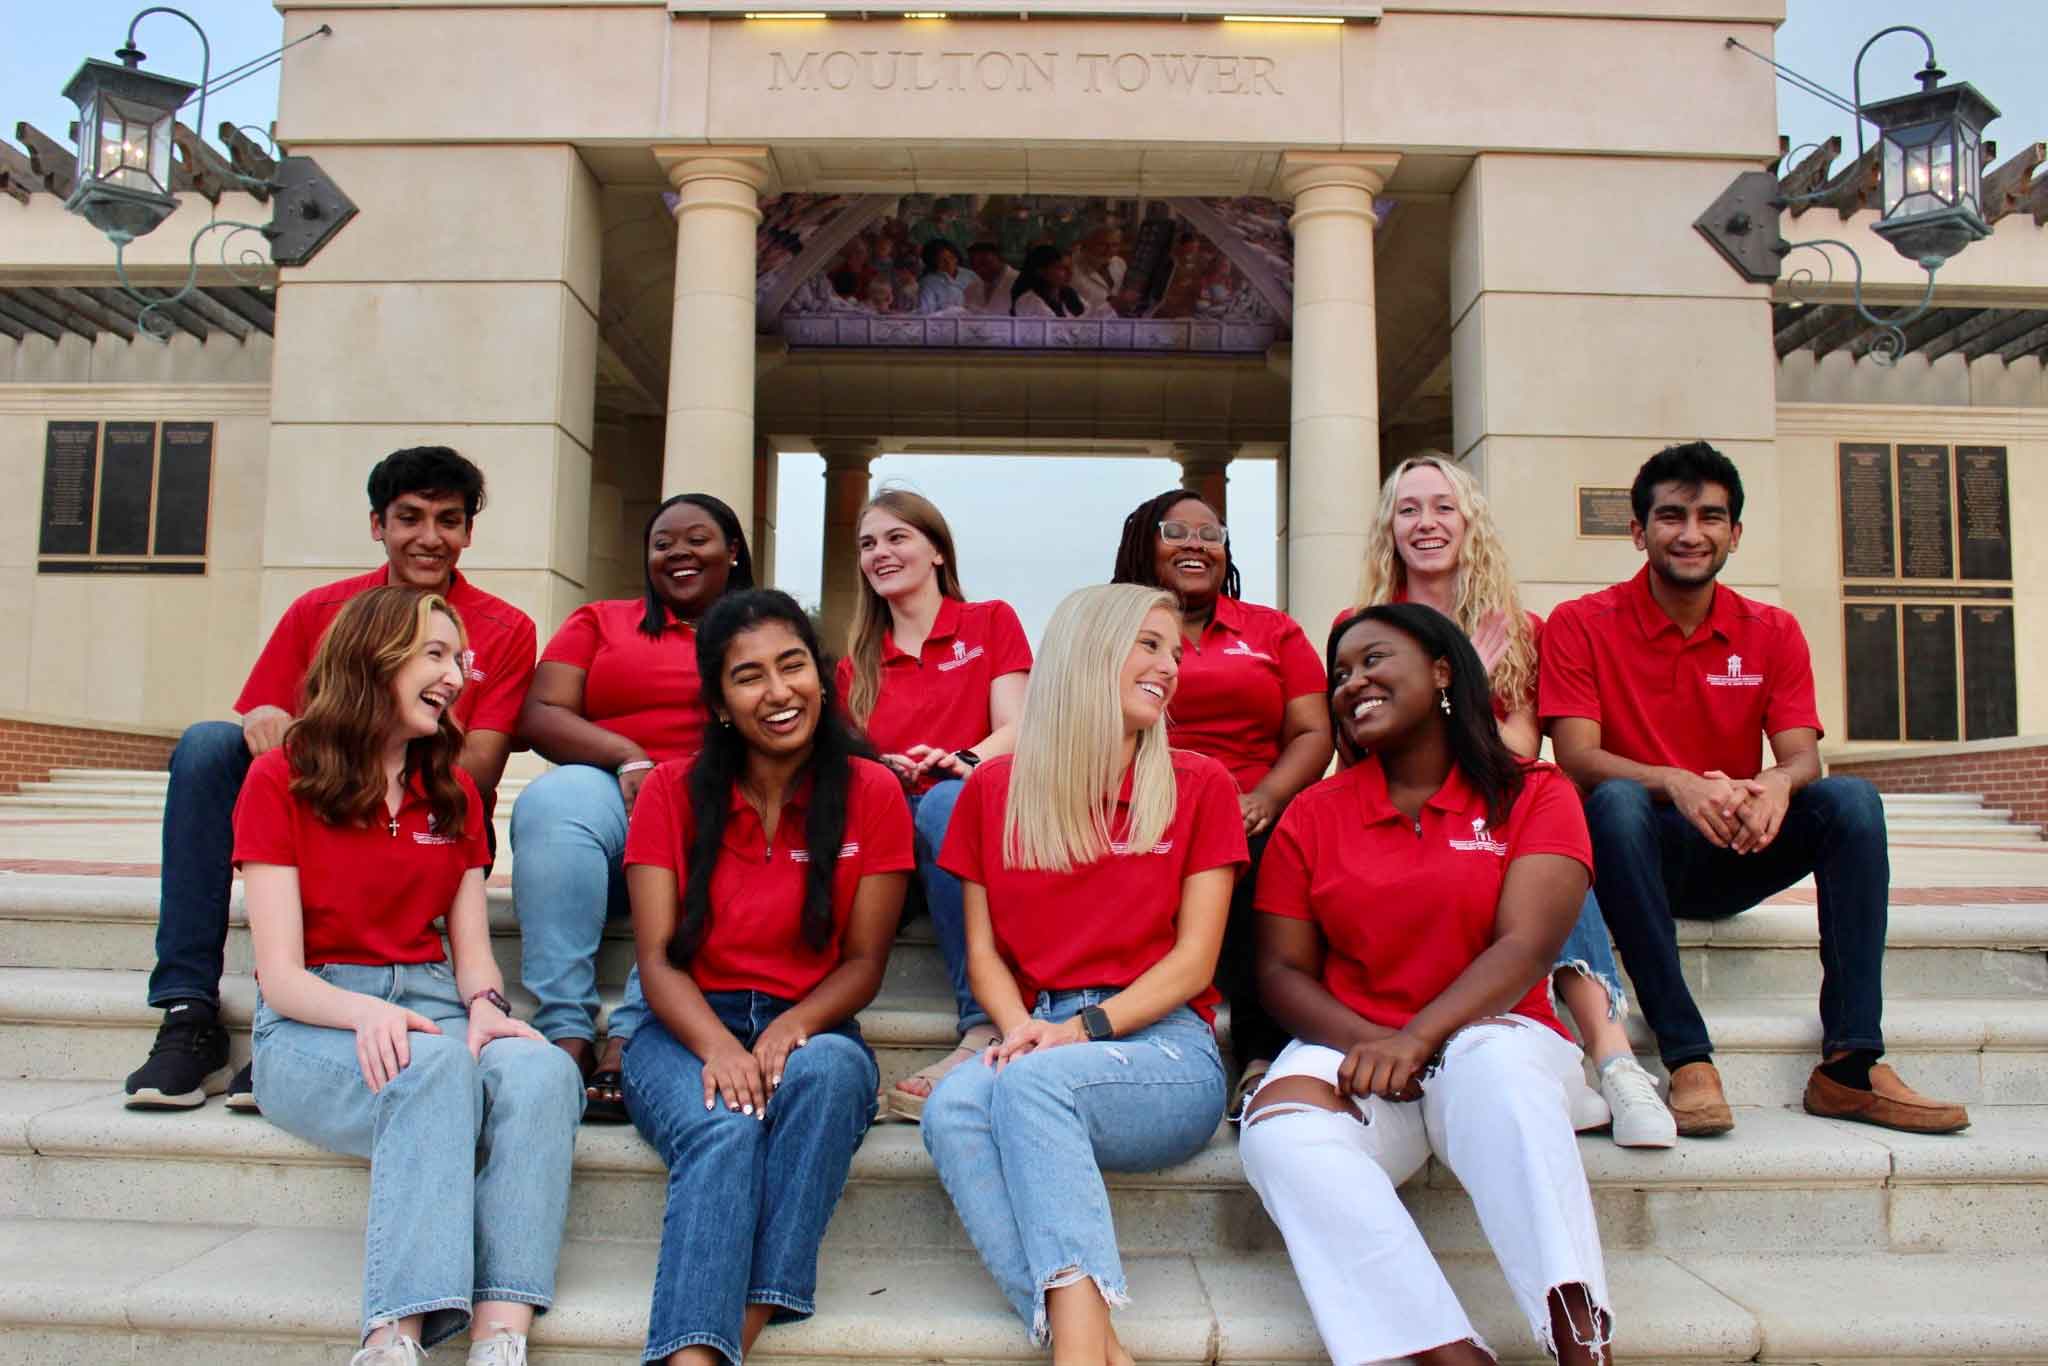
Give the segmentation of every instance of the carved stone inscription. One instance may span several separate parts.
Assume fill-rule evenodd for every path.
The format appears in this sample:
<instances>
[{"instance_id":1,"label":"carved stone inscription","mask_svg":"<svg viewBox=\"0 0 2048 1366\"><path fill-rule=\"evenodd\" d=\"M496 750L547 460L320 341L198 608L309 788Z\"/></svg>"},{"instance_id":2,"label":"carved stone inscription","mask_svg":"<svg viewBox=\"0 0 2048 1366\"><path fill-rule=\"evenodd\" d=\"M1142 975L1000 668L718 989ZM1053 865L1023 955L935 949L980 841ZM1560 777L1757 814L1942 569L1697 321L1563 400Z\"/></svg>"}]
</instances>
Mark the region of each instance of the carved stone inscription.
<instances>
[{"instance_id":1,"label":"carved stone inscription","mask_svg":"<svg viewBox=\"0 0 2048 1366\"><path fill-rule=\"evenodd\" d=\"M1893 578L1896 572L1891 456L1888 445L1843 443L1838 449L1842 574L1848 578Z\"/></svg>"},{"instance_id":2,"label":"carved stone inscription","mask_svg":"<svg viewBox=\"0 0 2048 1366\"><path fill-rule=\"evenodd\" d=\"M836 49L770 52L766 86L770 92L867 90L900 93L961 92L1057 95L1137 95L1141 93L1223 96L1284 97L1278 61L1268 56L1197 52L1077 52L1004 50Z\"/></svg>"},{"instance_id":3,"label":"carved stone inscription","mask_svg":"<svg viewBox=\"0 0 2048 1366\"><path fill-rule=\"evenodd\" d=\"M1898 607L1888 604L1848 603L1844 608L1845 671L1848 737L1852 740L1896 740L1900 738L1899 651Z\"/></svg>"},{"instance_id":4,"label":"carved stone inscription","mask_svg":"<svg viewBox=\"0 0 2048 1366\"><path fill-rule=\"evenodd\" d=\"M1949 457L1946 446L1900 445L1898 459L1900 537L1903 578L1946 579L1955 578L1955 562Z\"/></svg>"},{"instance_id":5,"label":"carved stone inscription","mask_svg":"<svg viewBox=\"0 0 2048 1366\"><path fill-rule=\"evenodd\" d=\"M39 555L84 554L90 552L98 441L98 423L90 421L54 421L47 424Z\"/></svg>"},{"instance_id":6,"label":"carved stone inscription","mask_svg":"<svg viewBox=\"0 0 2048 1366\"><path fill-rule=\"evenodd\" d=\"M2010 580L2012 576L2012 533L2006 447L1958 447L1956 451L1961 563L1960 577L1968 579Z\"/></svg>"}]
</instances>

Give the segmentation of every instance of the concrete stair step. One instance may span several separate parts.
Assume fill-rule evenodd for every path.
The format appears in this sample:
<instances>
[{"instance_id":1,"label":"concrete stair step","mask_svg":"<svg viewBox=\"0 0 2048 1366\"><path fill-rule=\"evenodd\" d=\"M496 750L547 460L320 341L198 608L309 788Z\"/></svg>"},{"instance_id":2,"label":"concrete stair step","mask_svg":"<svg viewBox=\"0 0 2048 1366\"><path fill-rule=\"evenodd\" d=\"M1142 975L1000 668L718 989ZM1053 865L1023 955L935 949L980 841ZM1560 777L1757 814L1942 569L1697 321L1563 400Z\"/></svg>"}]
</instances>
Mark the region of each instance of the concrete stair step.
<instances>
[{"instance_id":1,"label":"concrete stair step","mask_svg":"<svg viewBox=\"0 0 2048 1366\"><path fill-rule=\"evenodd\" d=\"M1958 792L1954 793L1880 793L1880 799L1888 810L1938 809L1960 807L1980 807L1984 798L1979 794Z\"/></svg>"},{"instance_id":2,"label":"concrete stair step","mask_svg":"<svg viewBox=\"0 0 2048 1366\"><path fill-rule=\"evenodd\" d=\"M1684 1142L1670 1151L1623 1150L1602 1135L1582 1135L1580 1146L1607 1248L1665 1252L1811 1250L1949 1252L2035 1250L2048 1217L2048 1107L1980 1107L1967 1138L1902 1135L1779 1109L1744 1108L1730 1138ZM163 1223L209 1223L226 1216L261 1225L351 1228L359 1225L368 1189L367 1164L315 1148L262 1120L212 1104L190 1112L130 1112L109 1082L0 1081L0 1168L12 1169L0 1215L60 1219L124 1218L143 1211ZM1280 1251L1281 1243L1242 1176L1233 1135L1225 1128L1195 1159L1163 1172L1107 1178L1124 1250L1166 1252L1211 1246L1238 1251ZM862 1147L827 1239L829 1247L969 1248L913 1125L878 1124ZM580 1131L568 1229L571 1237L658 1239L665 1174L652 1150L628 1127L586 1126ZM1402 1196L1434 1248L1483 1254L1487 1246L1468 1202L1448 1168L1434 1162L1405 1185Z\"/></svg>"},{"instance_id":3,"label":"concrete stair step","mask_svg":"<svg viewBox=\"0 0 2048 1366\"><path fill-rule=\"evenodd\" d=\"M1930 819L1888 824L1889 840L1894 843L1935 843L2038 844L2042 837L2042 827L2036 824L1942 821Z\"/></svg>"},{"instance_id":4,"label":"concrete stair step","mask_svg":"<svg viewBox=\"0 0 2048 1366\"><path fill-rule=\"evenodd\" d=\"M351 1231L39 1221L0 1222L0 1361L138 1362L179 1359L331 1366L355 1341L361 1235ZM1670 1362L1882 1362L2027 1360L2048 1351L2048 1319L2028 1307L2038 1289L2038 1263L2024 1256L1794 1254L1677 1258L1621 1251L1606 1258L1620 1360ZM1042 1362L972 1253L831 1250L822 1260L815 1318L767 1330L756 1351L763 1361ZM1117 1313L1118 1333L1141 1361L1162 1363L1313 1362L1325 1359L1285 1256L1181 1253L1125 1258L1132 1303ZM651 1243L576 1240L564 1245L555 1309L536 1324L535 1365L634 1359L642 1347L656 1250ZM1478 1329L1507 1362L1546 1361L1487 1255L1449 1256L1444 1268Z\"/></svg>"}]
</instances>

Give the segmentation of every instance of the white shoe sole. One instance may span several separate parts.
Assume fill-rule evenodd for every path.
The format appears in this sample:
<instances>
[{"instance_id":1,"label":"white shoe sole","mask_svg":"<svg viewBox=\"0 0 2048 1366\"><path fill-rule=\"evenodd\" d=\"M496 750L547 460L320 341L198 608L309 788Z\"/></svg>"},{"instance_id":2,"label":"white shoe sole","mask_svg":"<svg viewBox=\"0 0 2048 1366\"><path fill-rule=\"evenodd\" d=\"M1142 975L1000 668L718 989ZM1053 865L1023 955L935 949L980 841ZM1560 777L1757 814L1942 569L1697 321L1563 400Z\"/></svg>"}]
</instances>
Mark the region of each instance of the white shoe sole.
<instances>
[{"instance_id":1,"label":"white shoe sole","mask_svg":"<svg viewBox=\"0 0 2048 1366\"><path fill-rule=\"evenodd\" d=\"M125 1108L139 1110L162 1109L188 1109L201 1107L209 1095L223 1094L234 1075L234 1067L228 1066L206 1076L200 1087L194 1090L181 1093L169 1093L156 1088L142 1088L128 1095L124 1103Z\"/></svg>"}]
</instances>

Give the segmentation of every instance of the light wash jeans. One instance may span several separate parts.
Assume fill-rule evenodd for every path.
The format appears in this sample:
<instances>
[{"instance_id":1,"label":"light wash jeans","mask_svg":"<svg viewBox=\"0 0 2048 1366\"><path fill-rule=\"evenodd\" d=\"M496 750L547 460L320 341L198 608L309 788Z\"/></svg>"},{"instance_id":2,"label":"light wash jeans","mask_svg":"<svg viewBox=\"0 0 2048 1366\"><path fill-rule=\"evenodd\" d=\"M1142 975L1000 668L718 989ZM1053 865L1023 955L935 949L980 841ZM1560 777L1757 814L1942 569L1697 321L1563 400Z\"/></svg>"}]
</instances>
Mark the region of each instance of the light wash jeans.
<instances>
[{"instance_id":1,"label":"light wash jeans","mask_svg":"<svg viewBox=\"0 0 2048 1366\"><path fill-rule=\"evenodd\" d=\"M738 1366L746 1305L773 1304L775 1323L807 1318L813 1312L819 1245L844 1187L852 1158L874 1117L880 1074L875 1060L852 1019L791 1051L762 1119L703 1101L701 1060L651 1014L625 1054L625 1098L633 1122L668 1167L666 1202L644 1360L657 1362L688 1346L709 1346ZM706 992L715 1014L750 1049L762 1030L794 1004L759 992Z\"/></svg>"},{"instance_id":2,"label":"light wash jeans","mask_svg":"<svg viewBox=\"0 0 2048 1366\"><path fill-rule=\"evenodd\" d=\"M261 1003L254 1023L254 1068L261 1078L263 1114L281 1128L329 1150L371 1159L371 1175L364 1258L363 1332L414 1315L425 1315L422 1343L430 1346L462 1331L475 1301L526 1303L544 1311L552 1301L584 1089L576 1068L561 1049L525 1039L495 1039L475 1061L467 1048L467 1015L447 964L391 966L328 965L315 972L332 985L399 1004L437 1022L443 1034L411 1033L409 1062L386 1088L372 1095L359 1069L354 1032L289 1020Z\"/></svg>"},{"instance_id":3,"label":"light wash jeans","mask_svg":"<svg viewBox=\"0 0 2048 1366\"><path fill-rule=\"evenodd\" d=\"M522 934L522 981L538 1002L531 1024L548 1040L595 1039L598 1016L597 959L607 921L630 916L623 865L628 818L615 774L588 765L563 765L536 778L517 798L511 821L513 903ZM648 1015L636 965L629 970L620 1005L611 1012L605 1026L610 1037L628 1040Z\"/></svg>"},{"instance_id":4,"label":"light wash jeans","mask_svg":"<svg viewBox=\"0 0 2048 1366\"><path fill-rule=\"evenodd\" d=\"M1615 1021L1626 1017L1628 1006L1609 932L1595 892L1588 890L1577 921L1559 954L1551 976L1551 994L1554 1007L1559 1004L1555 984L1556 974L1566 970L1574 970L1597 981L1605 988L1609 1003L1608 1018Z\"/></svg>"},{"instance_id":5,"label":"light wash jeans","mask_svg":"<svg viewBox=\"0 0 2048 1366\"><path fill-rule=\"evenodd\" d=\"M953 1069L939 1084L925 1107L921 1133L943 1183L983 1261L1039 1347L1049 1342L1044 1293L1087 1277L1112 1307L1129 1301L1102 1171L1155 1171L1191 1158L1210 1140L1223 1116L1227 1097L1224 1067L1212 1031L1185 1005L1152 1025L1116 1040L1065 1045L1020 1057L997 1072L978 1058ZM1033 1015L1058 1023L1116 994L1115 989L1042 993Z\"/></svg>"},{"instance_id":6,"label":"light wash jeans","mask_svg":"<svg viewBox=\"0 0 2048 1366\"><path fill-rule=\"evenodd\" d=\"M939 782L925 792L910 799L916 837L915 848L916 872L957 1005L959 1032L963 1035L971 1028L989 1023L988 1015L977 1002L968 983L963 894L959 880L936 863L956 804L965 782L956 779Z\"/></svg>"}]
</instances>

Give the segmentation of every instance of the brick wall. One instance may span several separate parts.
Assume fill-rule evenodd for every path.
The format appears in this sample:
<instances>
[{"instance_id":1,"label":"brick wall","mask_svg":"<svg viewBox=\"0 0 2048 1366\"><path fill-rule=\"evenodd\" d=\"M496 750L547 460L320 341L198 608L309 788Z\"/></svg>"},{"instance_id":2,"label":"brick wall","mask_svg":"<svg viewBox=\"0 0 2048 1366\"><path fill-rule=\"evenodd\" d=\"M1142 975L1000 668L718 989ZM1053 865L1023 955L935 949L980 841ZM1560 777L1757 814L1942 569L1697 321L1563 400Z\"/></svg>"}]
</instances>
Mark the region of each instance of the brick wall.
<instances>
[{"instance_id":1,"label":"brick wall","mask_svg":"<svg viewBox=\"0 0 2048 1366\"><path fill-rule=\"evenodd\" d=\"M166 770L176 735L133 730L107 730L0 717L0 794L17 793L24 782L47 780L52 769L79 767Z\"/></svg>"},{"instance_id":2,"label":"brick wall","mask_svg":"<svg viewBox=\"0 0 2048 1366\"><path fill-rule=\"evenodd\" d=\"M1856 759L1850 756L1829 761L1829 772L1866 778L1883 793L1968 793L1981 795L1988 807L2010 809L2018 822L2048 826L2048 739L2015 745L2010 742L1990 742L1982 746L1959 745L1940 753L1919 753L1893 758Z\"/></svg>"}]
</instances>

